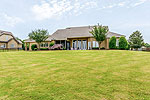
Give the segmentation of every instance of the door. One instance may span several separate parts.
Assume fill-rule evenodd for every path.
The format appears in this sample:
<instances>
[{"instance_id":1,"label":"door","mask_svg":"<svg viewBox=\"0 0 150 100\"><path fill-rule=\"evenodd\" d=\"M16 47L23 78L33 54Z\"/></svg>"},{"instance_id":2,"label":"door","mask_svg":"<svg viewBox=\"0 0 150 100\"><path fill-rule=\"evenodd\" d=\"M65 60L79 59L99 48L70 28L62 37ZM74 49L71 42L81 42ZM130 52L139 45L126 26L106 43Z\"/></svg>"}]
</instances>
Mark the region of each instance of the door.
<instances>
[{"instance_id":1,"label":"door","mask_svg":"<svg viewBox=\"0 0 150 100\"><path fill-rule=\"evenodd\" d=\"M67 50L70 50L70 43L71 42L67 41Z\"/></svg>"}]
</instances>

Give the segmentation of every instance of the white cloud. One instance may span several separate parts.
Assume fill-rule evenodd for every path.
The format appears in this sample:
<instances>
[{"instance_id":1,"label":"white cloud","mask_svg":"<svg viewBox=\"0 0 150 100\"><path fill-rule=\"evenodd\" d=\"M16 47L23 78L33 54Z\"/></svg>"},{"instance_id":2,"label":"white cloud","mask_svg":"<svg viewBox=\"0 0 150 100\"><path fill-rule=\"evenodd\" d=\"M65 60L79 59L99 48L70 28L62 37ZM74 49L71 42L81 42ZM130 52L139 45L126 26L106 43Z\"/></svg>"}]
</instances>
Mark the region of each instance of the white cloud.
<instances>
[{"instance_id":1,"label":"white cloud","mask_svg":"<svg viewBox=\"0 0 150 100\"><path fill-rule=\"evenodd\" d=\"M21 18L13 16L10 16L4 13L0 14L0 20L1 18L0 23L1 26L7 25L6 26L14 27L16 24L24 22Z\"/></svg>"},{"instance_id":2,"label":"white cloud","mask_svg":"<svg viewBox=\"0 0 150 100\"><path fill-rule=\"evenodd\" d=\"M59 18L57 17L61 16L66 13L69 13L77 15L82 13L82 11L87 9L97 7L97 3L95 1L81 0L83 1L77 0L49 0L45 1L47 0L42 0L41 4L39 4L41 5L37 4L32 7L32 11L34 14L37 20L41 20L53 18Z\"/></svg>"},{"instance_id":3,"label":"white cloud","mask_svg":"<svg viewBox=\"0 0 150 100\"><path fill-rule=\"evenodd\" d=\"M135 7L138 6L150 0L140 0L131 6Z\"/></svg>"}]
</instances>

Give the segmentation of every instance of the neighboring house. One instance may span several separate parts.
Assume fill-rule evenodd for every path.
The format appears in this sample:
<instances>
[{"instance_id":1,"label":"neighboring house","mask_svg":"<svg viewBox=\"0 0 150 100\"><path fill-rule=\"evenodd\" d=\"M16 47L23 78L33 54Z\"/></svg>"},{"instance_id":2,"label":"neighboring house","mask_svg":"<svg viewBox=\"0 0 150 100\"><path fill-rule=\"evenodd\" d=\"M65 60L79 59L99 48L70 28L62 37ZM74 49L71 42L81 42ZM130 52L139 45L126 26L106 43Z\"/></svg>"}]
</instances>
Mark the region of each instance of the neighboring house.
<instances>
[{"instance_id":1,"label":"neighboring house","mask_svg":"<svg viewBox=\"0 0 150 100\"><path fill-rule=\"evenodd\" d=\"M4 31L0 30L0 48L4 48L15 49L21 49L22 47L22 42L17 40L16 39L11 32Z\"/></svg>"},{"instance_id":2,"label":"neighboring house","mask_svg":"<svg viewBox=\"0 0 150 100\"><path fill-rule=\"evenodd\" d=\"M49 48L50 41L51 42L55 42L55 44L61 44L68 50L91 50L93 48L98 48L98 43L95 39L91 33L89 33L93 28L93 26L86 26L84 27L71 27L64 29L60 29L56 31L56 32L49 36L49 38L45 41L47 42L43 42L41 45L42 49L43 47L48 48ZM109 49L109 40L112 36L116 36L117 40L116 46L119 46L119 38L124 35L119 34L112 32L108 32L107 35L107 39L101 43L101 48ZM31 46L32 44L36 44L35 41L31 40L29 40L29 39L25 41L26 45L28 42L30 49L31 51Z\"/></svg>"}]
</instances>

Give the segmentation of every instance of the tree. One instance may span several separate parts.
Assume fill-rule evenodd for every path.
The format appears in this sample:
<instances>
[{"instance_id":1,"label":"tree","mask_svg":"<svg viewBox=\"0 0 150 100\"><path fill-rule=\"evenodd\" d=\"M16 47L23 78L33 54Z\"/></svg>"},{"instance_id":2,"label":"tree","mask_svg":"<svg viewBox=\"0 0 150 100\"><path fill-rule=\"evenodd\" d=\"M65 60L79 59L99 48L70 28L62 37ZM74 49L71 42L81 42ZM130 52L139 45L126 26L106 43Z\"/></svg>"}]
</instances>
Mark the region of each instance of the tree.
<instances>
[{"instance_id":1,"label":"tree","mask_svg":"<svg viewBox=\"0 0 150 100\"><path fill-rule=\"evenodd\" d=\"M136 49L141 48L144 42L142 34L140 33L141 32L137 30L136 32L132 32L134 33L130 35L129 39L129 43L131 47L131 48L135 48Z\"/></svg>"},{"instance_id":2,"label":"tree","mask_svg":"<svg viewBox=\"0 0 150 100\"><path fill-rule=\"evenodd\" d=\"M47 30L41 29L43 30L39 29L34 31L33 30L30 34L29 32L29 35L28 35L30 39L35 40L39 47L40 50L40 46L41 42L43 42L48 38L48 34L49 34Z\"/></svg>"},{"instance_id":3,"label":"tree","mask_svg":"<svg viewBox=\"0 0 150 100\"><path fill-rule=\"evenodd\" d=\"M125 37L120 37L119 40L119 49L124 50L128 48L128 43Z\"/></svg>"},{"instance_id":4,"label":"tree","mask_svg":"<svg viewBox=\"0 0 150 100\"><path fill-rule=\"evenodd\" d=\"M109 48L112 49L116 49L116 37L114 36L110 38L109 44Z\"/></svg>"},{"instance_id":5,"label":"tree","mask_svg":"<svg viewBox=\"0 0 150 100\"><path fill-rule=\"evenodd\" d=\"M107 33L109 30L107 26L104 26L100 25L102 26L97 25L99 26L94 26L92 30L91 32L90 30L90 32L99 44L99 48L100 50L100 46L102 42L106 39Z\"/></svg>"},{"instance_id":6,"label":"tree","mask_svg":"<svg viewBox=\"0 0 150 100\"><path fill-rule=\"evenodd\" d=\"M148 48L150 47L150 44L146 43L144 43L144 46Z\"/></svg>"}]
</instances>

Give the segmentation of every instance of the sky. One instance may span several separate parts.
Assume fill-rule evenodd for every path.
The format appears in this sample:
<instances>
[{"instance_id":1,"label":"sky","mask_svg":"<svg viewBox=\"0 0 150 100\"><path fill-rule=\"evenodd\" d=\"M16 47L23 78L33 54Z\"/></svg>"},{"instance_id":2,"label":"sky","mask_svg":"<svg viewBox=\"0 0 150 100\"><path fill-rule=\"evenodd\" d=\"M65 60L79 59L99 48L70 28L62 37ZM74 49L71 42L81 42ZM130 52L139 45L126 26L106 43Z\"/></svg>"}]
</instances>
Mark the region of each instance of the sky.
<instances>
[{"instance_id":1,"label":"sky","mask_svg":"<svg viewBox=\"0 0 150 100\"><path fill-rule=\"evenodd\" d=\"M57 29L63 29L69 27L96 25L99 23L100 24L109 26L110 31L119 33L125 35L127 39L134 31L139 30L142 34L144 38L145 42L146 42L150 43L150 0L0 0L0 30L10 31L11 32L17 37L24 39L28 38L28 34L33 30L38 29L47 29L49 32L49 34L53 34Z\"/></svg>"}]
</instances>

